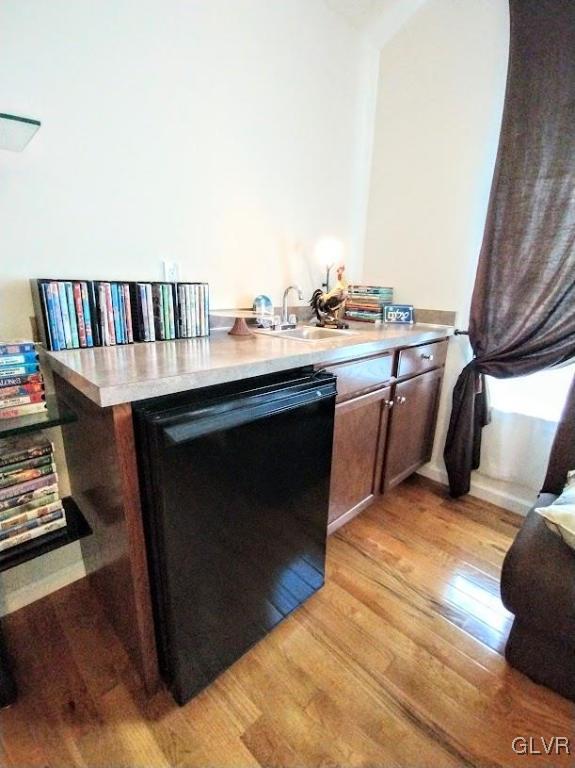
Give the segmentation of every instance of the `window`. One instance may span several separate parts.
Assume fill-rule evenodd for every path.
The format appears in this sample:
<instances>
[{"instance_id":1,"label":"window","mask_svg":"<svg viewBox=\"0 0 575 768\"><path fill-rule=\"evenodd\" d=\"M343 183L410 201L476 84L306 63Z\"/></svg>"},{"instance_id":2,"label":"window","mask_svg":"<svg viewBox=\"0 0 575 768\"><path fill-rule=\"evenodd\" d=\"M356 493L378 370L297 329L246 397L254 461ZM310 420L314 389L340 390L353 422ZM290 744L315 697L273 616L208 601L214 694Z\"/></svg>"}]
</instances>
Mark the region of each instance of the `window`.
<instances>
[{"instance_id":1,"label":"window","mask_svg":"<svg viewBox=\"0 0 575 768\"><path fill-rule=\"evenodd\" d=\"M508 413L515 413L554 422L559 421L569 387L575 373L575 365L572 364L558 368L549 369L527 376L504 379L496 379L488 376L489 405L496 410Z\"/></svg>"}]
</instances>

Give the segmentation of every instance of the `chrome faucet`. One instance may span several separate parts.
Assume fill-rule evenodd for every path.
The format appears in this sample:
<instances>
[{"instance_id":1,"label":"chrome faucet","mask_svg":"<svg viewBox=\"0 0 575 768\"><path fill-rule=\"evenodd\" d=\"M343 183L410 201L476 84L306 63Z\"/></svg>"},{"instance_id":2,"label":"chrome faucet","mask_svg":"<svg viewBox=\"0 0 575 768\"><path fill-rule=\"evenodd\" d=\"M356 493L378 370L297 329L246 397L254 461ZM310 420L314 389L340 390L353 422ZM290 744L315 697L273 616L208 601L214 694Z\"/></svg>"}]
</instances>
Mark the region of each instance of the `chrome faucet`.
<instances>
[{"instance_id":1,"label":"chrome faucet","mask_svg":"<svg viewBox=\"0 0 575 768\"><path fill-rule=\"evenodd\" d=\"M296 285L289 285L285 290L283 295L282 306L282 314L281 319L282 325L288 324L289 320L288 311L288 296L290 291L293 290L297 291L299 300L303 300L303 292L300 286Z\"/></svg>"}]
</instances>

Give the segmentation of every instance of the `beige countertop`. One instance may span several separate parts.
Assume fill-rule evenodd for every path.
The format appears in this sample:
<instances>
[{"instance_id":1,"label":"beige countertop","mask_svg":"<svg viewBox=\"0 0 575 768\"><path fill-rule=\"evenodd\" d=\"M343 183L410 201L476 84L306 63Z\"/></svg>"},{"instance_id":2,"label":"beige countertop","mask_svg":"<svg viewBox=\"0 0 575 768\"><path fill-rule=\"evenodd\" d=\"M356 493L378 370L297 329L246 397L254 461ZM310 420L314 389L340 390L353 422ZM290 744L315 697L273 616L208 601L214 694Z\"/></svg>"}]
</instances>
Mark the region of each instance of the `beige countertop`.
<instances>
[{"instance_id":1,"label":"beige countertop","mask_svg":"<svg viewBox=\"0 0 575 768\"><path fill-rule=\"evenodd\" d=\"M260 333L247 337L232 337L224 330L213 330L210 337L44 353L43 360L59 375L96 404L104 407L305 366L338 362L377 353L394 348L425 343L451 335L453 327L423 324L370 327L366 329L365 324L351 324L353 333L324 341L307 342L270 337Z\"/></svg>"}]
</instances>

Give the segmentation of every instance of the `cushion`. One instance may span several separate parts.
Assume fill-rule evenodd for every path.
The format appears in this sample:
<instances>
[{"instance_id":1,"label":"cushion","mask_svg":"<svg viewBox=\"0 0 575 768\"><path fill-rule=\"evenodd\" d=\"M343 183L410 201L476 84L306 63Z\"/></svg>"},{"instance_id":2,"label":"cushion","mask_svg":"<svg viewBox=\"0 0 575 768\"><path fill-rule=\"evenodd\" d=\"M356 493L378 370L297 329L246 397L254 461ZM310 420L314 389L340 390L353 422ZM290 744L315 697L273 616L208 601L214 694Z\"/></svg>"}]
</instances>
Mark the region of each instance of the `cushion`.
<instances>
[{"instance_id":1,"label":"cushion","mask_svg":"<svg viewBox=\"0 0 575 768\"><path fill-rule=\"evenodd\" d=\"M560 536L567 545L575 550L575 469L567 473L567 482L563 491L559 497L549 506L540 506L536 507L535 511L545 518L545 522L548 528Z\"/></svg>"}]
</instances>

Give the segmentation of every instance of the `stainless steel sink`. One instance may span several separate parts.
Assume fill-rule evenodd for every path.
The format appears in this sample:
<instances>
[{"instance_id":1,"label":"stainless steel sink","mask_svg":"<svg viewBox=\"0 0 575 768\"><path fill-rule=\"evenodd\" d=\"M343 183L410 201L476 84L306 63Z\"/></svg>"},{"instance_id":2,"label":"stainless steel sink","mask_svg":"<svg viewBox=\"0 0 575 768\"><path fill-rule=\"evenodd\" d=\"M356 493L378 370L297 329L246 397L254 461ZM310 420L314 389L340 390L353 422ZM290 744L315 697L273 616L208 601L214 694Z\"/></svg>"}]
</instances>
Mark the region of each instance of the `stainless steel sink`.
<instances>
[{"instance_id":1,"label":"stainless steel sink","mask_svg":"<svg viewBox=\"0 0 575 768\"><path fill-rule=\"evenodd\" d=\"M267 335L279 338L283 338L308 342L323 341L353 335L358 332L347 330L305 326L287 330L267 331L260 331Z\"/></svg>"}]
</instances>

